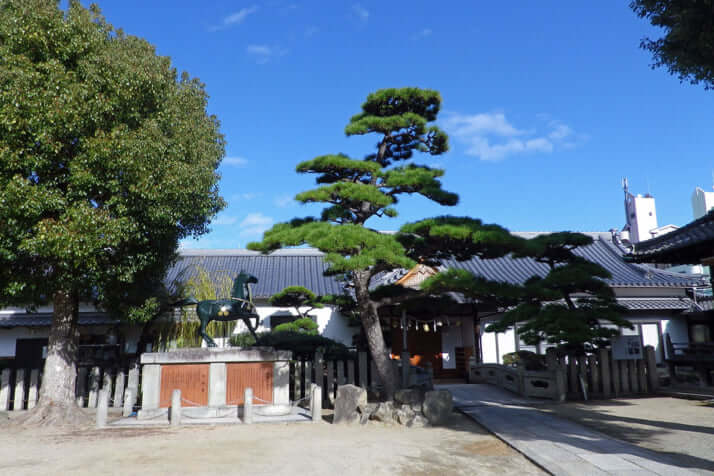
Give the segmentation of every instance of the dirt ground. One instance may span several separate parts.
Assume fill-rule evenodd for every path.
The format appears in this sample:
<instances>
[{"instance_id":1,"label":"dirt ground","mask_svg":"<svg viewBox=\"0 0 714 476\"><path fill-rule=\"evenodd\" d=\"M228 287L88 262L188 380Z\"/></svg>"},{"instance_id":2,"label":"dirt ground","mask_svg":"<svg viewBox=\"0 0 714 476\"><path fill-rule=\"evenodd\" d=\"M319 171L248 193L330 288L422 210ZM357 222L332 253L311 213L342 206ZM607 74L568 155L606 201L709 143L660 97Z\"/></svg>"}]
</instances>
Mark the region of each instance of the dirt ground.
<instances>
[{"instance_id":1,"label":"dirt ground","mask_svg":"<svg viewBox=\"0 0 714 476\"><path fill-rule=\"evenodd\" d=\"M681 461L688 467L714 471L714 402L688 400L665 397L603 400L588 402L570 402L557 405L545 405L542 409L553 412L561 416L581 423L608 435L670 456Z\"/></svg>"},{"instance_id":2,"label":"dirt ground","mask_svg":"<svg viewBox=\"0 0 714 476\"><path fill-rule=\"evenodd\" d=\"M306 423L209 426L189 426L178 428L85 429L65 430L27 429L8 424L0 424L0 474L17 475L52 474L236 474L269 475L307 474L314 475L377 475L388 474L417 475L535 475L544 473L518 453L491 435L467 417L455 412L448 427L411 429L372 422L361 427Z\"/></svg>"}]
</instances>

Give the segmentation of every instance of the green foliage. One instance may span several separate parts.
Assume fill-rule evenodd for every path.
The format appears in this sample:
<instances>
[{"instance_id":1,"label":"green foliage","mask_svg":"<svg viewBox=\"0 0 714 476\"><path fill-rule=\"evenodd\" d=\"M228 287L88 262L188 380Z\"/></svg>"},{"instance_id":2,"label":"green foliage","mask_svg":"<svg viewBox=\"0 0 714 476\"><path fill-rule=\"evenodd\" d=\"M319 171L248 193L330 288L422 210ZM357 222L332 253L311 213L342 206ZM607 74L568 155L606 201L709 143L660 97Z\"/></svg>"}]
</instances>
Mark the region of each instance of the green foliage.
<instances>
[{"instance_id":1,"label":"green foliage","mask_svg":"<svg viewBox=\"0 0 714 476\"><path fill-rule=\"evenodd\" d=\"M318 324L309 318L299 318L294 321L278 325L273 331L274 333L287 332L299 333L309 335L318 335Z\"/></svg>"},{"instance_id":2,"label":"green foliage","mask_svg":"<svg viewBox=\"0 0 714 476\"><path fill-rule=\"evenodd\" d=\"M526 344L533 345L543 341L559 346L563 350L580 353L608 345L610 337L620 334L616 326L632 328L632 324L620 315L626 310L618 305L613 291L602 279L611 277L607 270L574 254L573 250L592 243L592 238L579 233L563 232L549 235L541 235L528 241L526 245L513 254L517 257L531 257L549 266L550 272L544 277L531 277L518 291L517 304L506 312L500 321L487 327L487 332L504 332L507 328L519 323L519 336ZM607 327L608 323L616 327Z\"/></svg>"},{"instance_id":3,"label":"green foliage","mask_svg":"<svg viewBox=\"0 0 714 476\"><path fill-rule=\"evenodd\" d=\"M249 332L244 332L232 335L229 341L231 346L236 347L251 347L256 344L256 340L254 336ZM258 333L259 337L262 333Z\"/></svg>"},{"instance_id":4,"label":"green foliage","mask_svg":"<svg viewBox=\"0 0 714 476\"><path fill-rule=\"evenodd\" d=\"M493 224L483 224L481 220L465 217L441 216L407 224L401 228L397 238L408 251L408 256L423 263L437 264L444 259L467 260L474 256L482 258L494 258L501 257L521 248L525 240L512 235L503 227Z\"/></svg>"},{"instance_id":5,"label":"green foliage","mask_svg":"<svg viewBox=\"0 0 714 476\"><path fill-rule=\"evenodd\" d=\"M545 355L539 354L529 351L524 350L505 354L502 357L504 365L518 366L530 371L535 371L546 370L547 368L545 360Z\"/></svg>"},{"instance_id":6,"label":"green foliage","mask_svg":"<svg viewBox=\"0 0 714 476\"><path fill-rule=\"evenodd\" d=\"M712 52L714 45L714 3L710 0L685 1L679 0L636 0L631 2L630 6L640 18L645 18L654 26L664 31L663 37L654 40L647 38L643 39L640 46L652 53L654 61L652 67L665 67L671 74L675 75L682 81L688 81L693 84L703 83L706 89L714 88L714 56Z\"/></svg>"},{"instance_id":7,"label":"green foliage","mask_svg":"<svg viewBox=\"0 0 714 476\"><path fill-rule=\"evenodd\" d=\"M45 302L56 290L67 290L81 299L93 299L117 315L145 321L161 307L154 296L182 238L206 233L208 220L225 205L218 194L216 170L224 153L224 144L217 119L206 114L207 95L201 82L185 73L179 76L167 57L156 56L154 47L144 40L113 29L94 6L87 10L74 0L66 12L59 9L56 2L43 0L7 0L0 2L0 240L0 305Z\"/></svg>"},{"instance_id":8,"label":"green foliage","mask_svg":"<svg viewBox=\"0 0 714 476\"><path fill-rule=\"evenodd\" d=\"M279 350L289 350L293 352L293 358L312 358L315 352L321 352L328 359L353 358L354 356L345 345L331 339L318 335L312 335L300 332L287 332L275 332L260 334L255 345L261 347L265 346L275 348Z\"/></svg>"}]
</instances>

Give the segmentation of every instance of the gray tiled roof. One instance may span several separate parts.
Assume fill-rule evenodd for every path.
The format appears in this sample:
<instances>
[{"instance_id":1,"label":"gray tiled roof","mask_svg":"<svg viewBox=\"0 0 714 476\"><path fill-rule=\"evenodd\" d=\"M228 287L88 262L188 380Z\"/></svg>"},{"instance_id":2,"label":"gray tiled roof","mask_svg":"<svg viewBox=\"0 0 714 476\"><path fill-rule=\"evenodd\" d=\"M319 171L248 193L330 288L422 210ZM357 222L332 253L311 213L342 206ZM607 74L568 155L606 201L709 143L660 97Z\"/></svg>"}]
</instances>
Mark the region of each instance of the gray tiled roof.
<instances>
[{"instance_id":1,"label":"gray tiled roof","mask_svg":"<svg viewBox=\"0 0 714 476\"><path fill-rule=\"evenodd\" d=\"M0 314L0 328L15 327L49 327L52 320L52 313L16 313L14 314ZM116 324L118 321L109 317L107 314L99 312L97 313L79 313L79 326Z\"/></svg>"},{"instance_id":2,"label":"gray tiled roof","mask_svg":"<svg viewBox=\"0 0 714 476\"><path fill-rule=\"evenodd\" d=\"M343 287L336 278L323 276L323 272L327 266L324 262L324 254L314 249L299 248L279 250L268 255L246 250L182 250L180 259L169 271L167 282L179 281L184 282L197 274L199 266L205 269L211 274L226 273L232 278L242 270L256 276L260 282L253 287L254 297L265 299L291 285L302 285L319 295L340 294ZM628 263L623 260L623 251L613 244L609 233L586 233L594 238L593 244L579 249L577 253L587 259L602 265L612 274L612 279L605 280L613 287L652 287L681 288L708 285L708 277L669 272L644 265ZM529 258L514 259L506 257L487 260L476 258L467 261L445 260L444 267L468 270L476 275L503 282L522 283L534 275L545 276L548 271L548 266ZM403 276L403 269L377 275L373 284L390 284ZM532 238L542 233L526 232L513 234L526 238Z\"/></svg>"},{"instance_id":3,"label":"gray tiled roof","mask_svg":"<svg viewBox=\"0 0 714 476\"><path fill-rule=\"evenodd\" d=\"M318 295L340 294L343 288L335 277L324 276L323 272L327 267L323 259L324 254L314 249L284 249L265 255L247 250L181 250L180 257L176 264L168 271L167 280L170 286L174 281L185 282L197 275L201 267L211 275L225 273L232 279L242 270L258 278L258 283L252 287L254 297L260 299L268 298L288 286L297 285L306 287Z\"/></svg>"},{"instance_id":4,"label":"gray tiled roof","mask_svg":"<svg viewBox=\"0 0 714 476\"><path fill-rule=\"evenodd\" d=\"M703 246L711 250L714 242L714 210L676 230L654 238L636 243L630 258L640 262L648 260L663 262L680 263L679 259L674 259L675 253L681 250L692 249ZM682 264L694 264L685 259Z\"/></svg>"},{"instance_id":5,"label":"gray tiled roof","mask_svg":"<svg viewBox=\"0 0 714 476\"><path fill-rule=\"evenodd\" d=\"M618 298L616 302L631 311L664 310L677 310L686 311L691 309L694 304L694 301L686 297L640 297L638 298Z\"/></svg>"},{"instance_id":6,"label":"gray tiled roof","mask_svg":"<svg viewBox=\"0 0 714 476\"><path fill-rule=\"evenodd\" d=\"M692 275L670 272L657 269L650 266L628 263L623 260L623 251L613 244L609 234L599 233L586 233L594 238L594 242L590 245L577 249L576 254L601 265L612 274L612 278L606 280L612 287L668 287L681 288L708 285L708 278L700 275ZM447 268L465 269L478 276L482 276L491 280L516 284L525 282L529 278L535 275L545 276L549 269L547 265L536 261L530 258L521 258L517 259L507 257L484 260L477 258L461 262L454 260L445 260L443 266ZM532 238L539 233L512 233L525 238Z\"/></svg>"}]
</instances>

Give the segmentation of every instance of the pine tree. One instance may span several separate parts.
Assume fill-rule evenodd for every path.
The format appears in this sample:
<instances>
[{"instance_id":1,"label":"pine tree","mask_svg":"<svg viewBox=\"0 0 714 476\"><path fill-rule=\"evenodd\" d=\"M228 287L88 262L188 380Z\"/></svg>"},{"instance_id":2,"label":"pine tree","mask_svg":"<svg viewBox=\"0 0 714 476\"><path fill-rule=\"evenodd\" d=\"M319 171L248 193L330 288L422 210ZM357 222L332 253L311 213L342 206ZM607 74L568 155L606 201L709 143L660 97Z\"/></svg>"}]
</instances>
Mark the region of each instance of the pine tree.
<instances>
[{"instance_id":1,"label":"pine tree","mask_svg":"<svg viewBox=\"0 0 714 476\"><path fill-rule=\"evenodd\" d=\"M499 322L487 327L488 332L502 332L518 323L519 336L526 344L535 345L543 341L557 346L564 351L579 353L590 352L597 348L608 346L611 338L619 334L619 327L632 328L632 324L621 315L626 309L617 304L614 291L604 280L612 276L605 268L574 253L578 248L589 245L593 242L592 238L584 234L567 232L540 235L527 241L524 247L512 254L514 258L529 257L548 265L549 271L545 277L532 277L521 286L517 305L508 310Z\"/></svg>"},{"instance_id":2,"label":"pine tree","mask_svg":"<svg viewBox=\"0 0 714 476\"><path fill-rule=\"evenodd\" d=\"M307 244L326 252L327 273L344 275L353 288L358 311L370 350L387 398L391 398L395 390L396 379L390 364L378 314L378 304L370 295L370 282L377 273L396 268L409 268L416 263L406 255L406 250L393 234L380 233L366 226L366 222L373 217L394 217L398 214L394 207L402 195L419 194L442 205L456 205L458 196L443 190L439 179L444 170L406 162L418 151L432 155L441 155L448 149L446 133L430 123L436 120L442 99L437 91L415 88L381 89L367 96L360 113L352 117L345 130L347 136L373 134L378 136L376 150L362 159L354 159L341 154L320 156L297 165L297 172L317 174L317 188L297 194L296 200L305 203L324 203L326 207L319 218L298 219L277 225L265 233L262 242L248 244L249 248L266 252L280 247Z\"/></svg>"}]
</instances>

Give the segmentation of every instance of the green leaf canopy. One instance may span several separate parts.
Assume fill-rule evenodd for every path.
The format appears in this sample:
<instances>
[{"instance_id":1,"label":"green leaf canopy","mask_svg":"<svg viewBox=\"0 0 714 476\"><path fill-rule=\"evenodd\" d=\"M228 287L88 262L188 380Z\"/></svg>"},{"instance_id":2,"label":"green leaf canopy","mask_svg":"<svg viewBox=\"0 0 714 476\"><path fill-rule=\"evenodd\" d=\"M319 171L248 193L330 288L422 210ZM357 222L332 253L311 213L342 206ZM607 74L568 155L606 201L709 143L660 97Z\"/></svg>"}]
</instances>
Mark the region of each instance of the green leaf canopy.
<instances>
[{"instance_id":1,"label":"green leaf canopy","mask_svg":"<svg viewBox=\"0 0 714 476\"><path fill-rule=\"evenodd\" d=\"M94 7L85 10L78 1L71 1L67 12L59 9L56 2L39 0L9 0L0 2L0 200L0 304L41 302L61 288L116 310L131 304L141 306L172 260L180 239L205 233L209 219L225 205L218 194L216 170L224 153L224 141L216 118L206 113L207 97L203 83L185 73L178 75L168 57L157 56L154 47L144 40L113 29Z\"/></svg>"}]
</instances>

